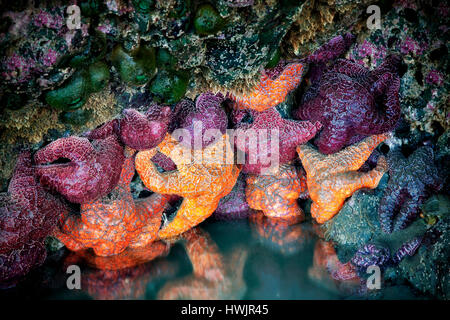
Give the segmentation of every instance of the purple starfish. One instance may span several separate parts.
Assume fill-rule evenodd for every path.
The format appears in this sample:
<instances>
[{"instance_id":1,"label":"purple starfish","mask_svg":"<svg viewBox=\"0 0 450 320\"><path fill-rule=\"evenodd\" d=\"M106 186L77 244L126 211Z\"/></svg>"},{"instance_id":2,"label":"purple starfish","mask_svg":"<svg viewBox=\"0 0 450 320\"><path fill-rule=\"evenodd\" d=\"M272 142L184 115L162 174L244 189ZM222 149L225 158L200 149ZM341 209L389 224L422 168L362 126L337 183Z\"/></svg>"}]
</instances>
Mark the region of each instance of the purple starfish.
<instances>
[{"instance_id":1,"label":"purple starfish","mask_svg":"<svg viewBox=\"0 0 450 320\"><path fill-rule=\"evenodd\" d=\"M213 216L218 220L227 220L247 218L249 213L250 208L246 200L245 191L246 184L244 175L240 175L235 185L230 193L221 199L217 208Z\"/></svg>"},{"instance_id":2,"label":"purple starfish","mask_svg":"<svg viewBox=\"0 0 450 320\"><path fill-rule=\"evenodd\" d=\"M68 208L59 198L48 193L36 182L34 169L31 164L31 154L28 150L19 154L14 173L6 193L0 193L0 286L10 286L14 284L34 267L43 263L46 257L46 251L44 243L45 239L57 225L61 217L68 213Z\"/></svg>"},{"instance_id":3,"label":"purple starfish","mask_svg":"<svg viewBox=\"0 0 450 320\"><path fill-rule=\"evenodd\" d=\"M396 69L401 61L401 57L391 55L375 70L370 71L362 66L346 59L339 59L329 68L324 67L323 60L328 57L325 53L319 54L315 53L308 61L320 61L319 72L314 73L311 86L304 95L299 109L295 111L295 116L301 120L320 121L323 125L323 129L320 133L316 143L321 153L328 154L337 152L344 147L359 141L368 135L379 134L392 130L399 120L401 110L398 96L400 84L400 79ZM330 54L329 57L335 57L335 54Z\"/></svg>"},{"instance_id":4,"label":"purple starfish","mask_svg":"<svg viewBox=\"0 0 450 320\"><path fill-rule=\"evenodd\" d=\"M118 182L124 160L124 151L115 135L111 135L103 139L96 139L91 142L86 138L73 136L56 140L44 148L36 152L34 159L36 165L36 173L39 178L42 185L58 192L71 202L82 204L99 198L111 192Z\"/></svg>"},{"instance_id":5,"label":"purple starfish","mask_svg":"<svg viewBox=\"0 0 450 320\"><path fill-rule=\"evenodd\" d=\"M262 169L270 167L270 163L268 163L273 156L278 157L279 164L290 162L296 158L296 147L301 144L305 143L312 138L321 127L320 122L300 121L283 119L278 111L274 107L262 112L258 112L254 110L233 110L233 121L236 125L236 130L234 138L234 142L239 150L245 153L246 157L242 172L254 174L260 174ZM272 155L272 135L276 136L276 130L278 130L279 137L278 154Z\"/></svg>"},{"instance_id":6,"label":"purple starfish","mask_svg":"<svg viewBox=\"0 0 450 320\"><path fill-rule=\"evenodd\" d=\"M123 110L121 119L114 119L95 129L83 135L90 139L103 139L114 134L118 136L123 144L135 150L142 150L154 148L163 140L168 130L169 125L171 121L172 113L170 107L160 105L153 103L144 114L134 109L127 109Z\"/></svg>"},{"instance_id":7,"label":"purple starfish","mask_svg":"<svg viewBox=\"0 0 450 320\"><path fill-rule=\"evenodd\" d=\"M123 112L123 117L120 121L120 138L124 144L134 149L139 150L151 149L158 145L164 138L168 130L168 126L171 119L171 110L169 106L160 106L156 104L152 104L145 114L145 115L134 109L125 109Z\"/></svg>"},{"instance_id":8,"label":"purple starfish","mask_svg":"<svg viewBox=\"0 0 450 320\"><path fill-rule=\"evenodd\" d=\"M190 136L185 139L181 139L185 137L180 137L179 141L185 145L195 149L203 149L211 143L215 141L214 137L208 137L205 133L211 129L216 129L220 131L220 136L225 133L228 123L227 115L221 105L224 99L223 95L219 93L215 95L211 93L203 93L197 97L195 104L190 100L185 99L179 102L176 107L174 113L174 118L171 124L170 132L172 132L176 129L182 129L178 132L182 133L182 130L187 130Z\"/></svg>"},{"instance_id":9,"label":"purple starfish","mask_svg":"<svg viewBox=\"0 0 450 320\"><path fill-rule=\"evenodd\" d=\"M404 157L400 150L393 151L388 158L390 179L379 207L379 218L383 231L387 233L403 229L411 223L418 215L421 204L429 197L431 193L440 190L443 184L443 180L438 171L434 163L434 154L431 146L424 146L419 148L411 155L407 158Z\"/></svg>"}]
</instances>

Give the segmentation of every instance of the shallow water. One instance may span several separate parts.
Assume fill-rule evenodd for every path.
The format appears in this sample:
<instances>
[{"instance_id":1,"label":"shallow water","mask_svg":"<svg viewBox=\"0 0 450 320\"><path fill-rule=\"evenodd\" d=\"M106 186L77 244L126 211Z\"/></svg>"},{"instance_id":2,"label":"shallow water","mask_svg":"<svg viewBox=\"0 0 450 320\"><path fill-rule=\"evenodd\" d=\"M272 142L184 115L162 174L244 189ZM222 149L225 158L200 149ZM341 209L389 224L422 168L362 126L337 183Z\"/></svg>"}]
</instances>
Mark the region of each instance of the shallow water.
<instances>
[{"instance_id":1,"label":"shallow water","mask_svg":"<svg viewBox=\"0 0 450 320\"><path fill-rule=\"evenodd\" d=\"M190 251L186 250L188 241L179 241L174 243L166 255L138 265L117 270L101 270L90 267L84 262L77 261L77 256L63 249L48 257L45 264L28 275L26 279L16 287L0 291L0 297L9 298L52 299L221 299L414 299L421 299L425 297L415 295L412 289L407 286L392 287L366 292L365 284L358 279L352 279L341 281L333 278L333 262L336 258L330 245L319 238L314 227L309 223L299 224L290 234L284 234L284 241L278 240L268 226L258 231L255 224L247 220L225 221L217 221L211 220L204 223L194 231L195 236L191 243ZM66 267L74 262L81 267L81 289L68 290L66 283L67 279ZM266 238L261 234L271 234Z\"/></svg>"}]
</instances>

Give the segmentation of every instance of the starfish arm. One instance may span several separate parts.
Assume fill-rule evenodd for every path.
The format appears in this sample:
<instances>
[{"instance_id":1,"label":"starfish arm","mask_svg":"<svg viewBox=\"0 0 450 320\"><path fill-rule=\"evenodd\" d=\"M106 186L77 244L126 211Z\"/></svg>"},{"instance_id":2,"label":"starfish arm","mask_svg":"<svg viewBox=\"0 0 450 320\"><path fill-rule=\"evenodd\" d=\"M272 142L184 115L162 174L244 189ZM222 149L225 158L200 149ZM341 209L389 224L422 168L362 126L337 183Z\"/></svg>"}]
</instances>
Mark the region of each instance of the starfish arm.
<instances>
[{"instance_id":1,"label":"starfish arm","mask_svg":"<svg viewBox=\"0 0 450 320\"><path fill-rule=\"evenodd\" d=\"M343 123L339 125L334 125L330 124L323 129L320 133L317 141L317 145L320 152L326 154L331 154L337 152L343 148L347 142L348 130L347 126Z\"/></svg>"},{"instance_id":2,"label":"starfish arm","mask_svg":"<svg viewBox=\"0 0 450 320\"><path fill-rule=\"evenodd\" d=\"M395 126L399 119L401 114L401 109L398 94L400 87L400 79L396 74L386 73L381 76L373 85L371 89L375 96L384 94L384 98L383 103L385 107L384 112L376 108L371 110L370 114L368 114L366 124L358 128L358 132L362 134L379 134L390 130Z\"/></svg>"},{"instance_id":3,"label":"starfish arm","mask_svg":"<svg viewBox=\"0 0 450 320\"><path fill-rule=\"evenodd\" d=\"M160 239L169 239L179 235L184 232L196 226L207 218L213 213L216 208L218 204L214 205L210 205L206 206L201 204L201 199L195 198L193 199L185 198L182 203L175 217L169 224L165 226L160 230L158 235Z\"/></svg>"},{"instance_id":4,"label":"starfish arm","mask_svg":"<svg viewBox=\"0 0 450 320\"><path fill-rule=\"evenodd\" d=\"M296 149L302 163L302 165L306 172L308 176L314 176L319 168L323 167L324 159L325 161L326 156L321 154L310 145L304 144L296 147L298 148Z\"/></svg>"},{"instance_id":5,"label":"starfish arm","mask_svg":"<svg viewBox=\"0 0 450 320\"><path fill-rule=\"evenodd\" d=\"M171 134L167 133L163 141L157 146L157 150L164 155L168 157L178 166L178 165L186 163L186 161L190 160L190 149L181 147L177 140L173 138Z\"/></svg>"},{"instance_id":6,"label":"starfish arm","mask_svg":"<svg viewBox=\"0 0 450 320\"><path fill-rule=\"evenodd\" d=\"M326 63L335 59L346 51L351 45L354 42L355 38L351 33L347 33L344 35L340 35L333 38L327 43L322 46L313 53L306 59L308 63L322 64L326 64Z\"/></svg>"},{"instance_id":7,"label":"starfish arm","mask_svg":"<svg viewBox=\"0 0 450 320\"><path fill-rule=\"evenodd\" d=\"M311 206L311 214L314 219L315 219L317 223L322 224L327 221L331 219L334 215L336 215L342 206L343 202L339 201L334 201L329 203L325 206L318 205L317 203L313 202Z\"/></svg>"},{"instance_id":8,"label":"starfish arm","mask_svg":"<svg viewBox=\"0 0 450 320\"><path fill-rule=\"evenodd\" d=\"M55 230L52 235L57 238L61 242L71 251L78 251L87 247L84 243L75 240L76 237L78 239L83 238L83 240L87 236L83 230L83 223L79 217L69 216L65 222L61 230Z\"/></svg>"},{"instance_id":9,"label":"starfish arm","mask_svg":"<svg viewBox=\"0 0 450 320\"><path fill-rule=\"evenodd\" d=\"M123 188L128 191L130 191L130 184L133 178L135 171L135 167L134 163L135 161L133 156L130 157L125 159L122 169L120 177L117 185Z\"/></svg>"},{"instance_id":10,"label":"starfish arm","mask_svg":"<svg viewBox=\"0 0 450 320\"><path fill-rule=\"evenodd\" d=\"M372 71L370 75L372 79L377 79L382 75L386 73L397 73L398 71L398 67L400 64L402 60L401 56L396 54L397 55L390 55L385 58L382 64Z\"/></svg>"},{"instance_id":11,"label":"starfish arm","mask_svg":"<svg viewBox=\"0 0 450 320\"><path fill-rule=\"evenodd\" d=\"M298 222L304 221L305 216L302 210L299 206L296 199L280 199L282 200L274 203L268 203L263 209L264 215L270 218L280 218L289 220L295 218L300 218Z\"/></svg>"},{"instance_id":12,"label":"starfish arm","mask_svg":"<svg viewBox=\"0 0 450 320\"><path fill-rule=\"evenodd\" d=\"M404 201L400 210L397 216L395 217L393 225L393 231L397 231L401 230L405 228L418 216L419 210L420 205L424 202L424 198L420 197L410 197Z\"/></svg>"},{"instance_id":13,"label":"starfish arm","mask_svg":"<svg viewBox=\"0 0 450 320\"><path fill-rule=\"evenodd\" d=\"M363 66L346 59L338 59L336 63L335 63L330 71L346 75L352 78L356 78L363 79L368 77L370 73L370 71L368 70Z\"/></svg>"},{"instance_id":14,"label":"starfish arm","mask_svg":"<svg viewBox=\"0 0 450 320\"><path fill-rule=\"evenodd\" d=\"M360 142L346 148L324 160L329 168L331 173L335 173L349 171L354 171L360 168L369 157L374 149L383 141L389 138L389 134L381 134L379 135L375 135L368 137Z\"/></svg>"},{"instance_id":15,"label":"starfish arm","mask_svg":"<svg viewBox=\"0 0 450 320\"><path fill-rule=\"evenodd\" d=\"M57 160L59 158L68 158L73 161L74 160L81 160L85 158L90 154L95 152L94 148L87 138L83 138L72 136L71 137L63 138L57 140L51 143L42 149L39 150L35 153L34 158L35 163L40 164Z\"/></svg>"},{"instance_id":16,"label":"starfish arm","mask_svg":"<svg viewBox=\"0 0 450 320\"><path fill-rule=\"evenodd\" d=\"M315 93L311 93L311 96L308 96L308 99L303 103L302 103L298 109L294 111L294 115L296 119L303 120L308 120L312 121L319 120L319 117L316 115L320 115L324 112L322 112L321 103L321 97L317 96L317 94L314 95L314 98L312 95ZM304 94L309 94L310 90L309 90ZM319 90L319 87L316 89Z\"/></svg>"},{"instance_id":17,"label":"starfish arm","mask_svg":"<svg viewBox=\"0 0 450 320\"><path fill-rule=\"evenodd\" d=\"M386 189L382 198L379 205L378 211L378 215L379 219L382 229L385 233L391 233L393 229L392 221L395 210L399 203L401 199L402 188L398 187L394 187L391 183Z\"/></svg>"},{"instance_id":18,"label":"starfish arm","mask_svg":"<svg viewBox=\"0 0 450 320\"><path fill-rule=\"evenodd\" d=\"M150 159L156 154L156 149L147 150L138 152L136 156L135 162L136 170L141 178L145 186L154 192L162 194L177 194L181 191L183 187L179 181L178 171L172 171L168 172L160 173L154 164Z\"/></svg>"}]
</instances>

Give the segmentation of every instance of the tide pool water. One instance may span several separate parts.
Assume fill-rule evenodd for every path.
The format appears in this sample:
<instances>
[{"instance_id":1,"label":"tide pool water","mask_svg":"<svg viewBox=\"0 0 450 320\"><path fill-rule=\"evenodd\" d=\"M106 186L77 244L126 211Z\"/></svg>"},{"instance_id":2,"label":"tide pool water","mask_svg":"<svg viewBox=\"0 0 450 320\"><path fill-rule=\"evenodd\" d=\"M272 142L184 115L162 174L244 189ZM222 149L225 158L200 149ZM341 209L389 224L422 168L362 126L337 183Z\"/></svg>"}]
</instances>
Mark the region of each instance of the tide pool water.
<instances>
[{"instance_id":1,"label":"tide pool water","mask_svg":"<svg viewBox=\"0 0 450 320\"><path fill-rule=\"evenodd\" d=\"M116 270L101 270L90 267L75 255L64 248L50 255L43 266L33 271L16 287L0 291L1 298L40 299L211 299L423 299L428 297L417 295L408 285L388 286L382 281L380 289L368 290L365 281L357 278L340 279L336 255L331 244L318 237L317 228L308 222L298 225L280 238L271 226L258 226L246 219L233 221L207 221L195 230L193 239L176 241L170 248L167 255L137 265ZM80 289L68 289L67 283L75 283L69 279L73 273L67 273L68 265L77 265L80 271Z\"/></svg>"}]
</instances>

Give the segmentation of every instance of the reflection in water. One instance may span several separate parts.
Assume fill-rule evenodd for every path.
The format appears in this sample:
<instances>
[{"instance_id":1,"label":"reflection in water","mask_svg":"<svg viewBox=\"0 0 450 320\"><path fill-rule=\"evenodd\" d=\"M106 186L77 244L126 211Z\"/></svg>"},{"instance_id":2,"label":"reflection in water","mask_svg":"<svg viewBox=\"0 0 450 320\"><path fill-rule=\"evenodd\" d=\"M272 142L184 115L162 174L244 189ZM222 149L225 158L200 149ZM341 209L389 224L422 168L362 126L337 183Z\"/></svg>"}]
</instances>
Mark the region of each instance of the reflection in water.
<instances>
[{"instance_id":1,"label":"reflection in water","mask_svg":"<svg viewBox=\"0 0 450 320\"><path fill-rule=\"evenodd\" d=\"M234 299L339 299L351 297L368 298L374 294L384 294L385 290L368 290L358 277L352 265L340 262L331 242L325 242L318 226L307 222L296 224L283 224L266 218L257 212L252 212L250 220L243 219L234 221L207 221L201 228L192 229L171 244L158 241L144 248L135 249L129 248L119 255L108 257L98 257L90 250L69 253L64 249L49 257L43 267L32 273L26 281L16 288L0 292L0 297L29 297L59 299ZM66 285L67 276L67 265L76 264L81 267L81 290L69 290Z\"/></svg>"},{"instance_id":2,"label":"reflection in water","mask_svg":"<svg viewBox=\"0 0 450 320\"><path fill-rule=\"evenodd\" d=\"M158 299L237 299L241 298L245 292L245 283L243 277L243 271L247 255L247 250L238 248L233 250L231 254L227 256L221 254L217 245L211 238L209 234L199 228L195 228L185 232L182 236L185 241L185 248L193 268L193 273L180 280L171 281L162 288L158 295Z\"/></svg>"},{"instance_id":3,"label":"reflection in water","mask_svg":"<svg viewBox=\"0 0 450 320\"><path fill-rule=\"evenodd\" d=\"M313 261L313 266L308 271L309 277L328 290L346 295L350 295L360 293L364 290L362 286L361 280L358 275L354 266L350 263L345 263L340 262L332 243L319 239L315 245Z\"/></svg>"},{"instance_id":4,"label":"reflection in water","mask_svg":"<svg viewBox=\"0 0 450 320\"><path fill-rule=\"evenodd\" d=\"M267 247L271 248L284 254L291 254L298 253L304 246L307 241L312 239L314 235L310 225L299 223L298 222L295 217L291 219L281 219L266 217L262 211L252 210L249 217L251 224L252 230L255 234L256 238Z\"/></svg>"},{"instance_id":5,"label":"reflection in water","mask_svg":"<svg viewBox=\"0 0 450 320\"><path fill-rule=\"evenodd\" d=\"M85 250L73 253L66 258L65 265L85 263L90 267L86 270L82 271L81 284L82 290L86 291L93 299L103 300L122 299L141 299L145 298L146 289L149 283L155 280L172 276L176 273L176 268L166 260L151 261L157 258L168 254L170 246L168 244L158 241L144 247L134 249L128 248L119 255L104 257L97 256L90 250Z\"/></svg>"}]
</instances>

